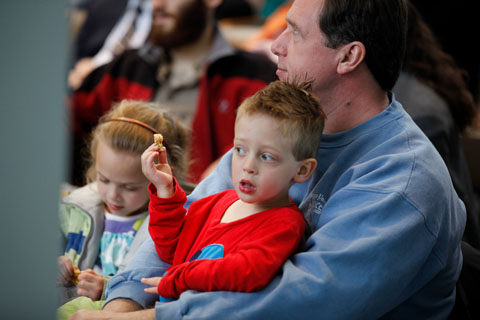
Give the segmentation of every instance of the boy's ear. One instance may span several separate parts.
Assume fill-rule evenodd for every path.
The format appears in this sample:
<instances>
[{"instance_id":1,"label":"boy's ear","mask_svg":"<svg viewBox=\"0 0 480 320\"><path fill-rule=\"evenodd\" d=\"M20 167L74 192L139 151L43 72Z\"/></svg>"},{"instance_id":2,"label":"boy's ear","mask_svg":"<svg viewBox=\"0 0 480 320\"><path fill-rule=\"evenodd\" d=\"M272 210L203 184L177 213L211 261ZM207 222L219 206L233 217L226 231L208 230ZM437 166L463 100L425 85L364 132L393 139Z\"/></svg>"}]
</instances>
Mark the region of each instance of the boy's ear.
<instances>
[{"instance_id":1,"label":"boy's ear","mask_svg":"<svg viewBox=\"0 0 480 320\"><path fill-rule=\"evenodd\" d=\"M337 72L340 74L345 74L352 71L357 68L360 63L364 60L366 52L365 46L360 41L355 41L347 44L342 47L339 51L339 60L337 68Z\"/></svg>"},{"instance_id":2,"label":"boy's ear","mask_svg":"<svg viewBox=\"0 0 480 320\"><path fill-rule=\"evenodd\" d=\"M304 182L308 179L315 169L317 165L317 163L316 159L312 158L307 158L309 159L302 160L296 174L293 179L296 183L300 183Z\"/></svg>"}]
</instances>

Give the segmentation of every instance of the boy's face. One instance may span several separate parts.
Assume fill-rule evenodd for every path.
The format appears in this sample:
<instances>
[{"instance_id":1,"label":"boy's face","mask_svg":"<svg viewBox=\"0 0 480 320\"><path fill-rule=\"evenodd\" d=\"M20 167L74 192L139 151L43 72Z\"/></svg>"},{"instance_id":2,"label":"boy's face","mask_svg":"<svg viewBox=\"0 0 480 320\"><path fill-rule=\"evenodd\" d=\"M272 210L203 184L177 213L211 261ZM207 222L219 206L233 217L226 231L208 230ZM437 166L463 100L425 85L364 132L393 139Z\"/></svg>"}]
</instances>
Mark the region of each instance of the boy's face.
<instances>
[{"instance_id":1,"label":"boy's face","mask_svg":"<svg viewBox=\"0 0 480 320\"><path fill-rule=\"evenodd\" d=\"M243 115L237 122L235 126L234 151L232 162L232 178L235 190L242 201L249 203L255 203L263 209L289 205L288 190L301 166L302 161L298 161L294 158L292 140L283 136L277 120L267 115L256 114L254 115Z\"/></svg>"},{"instance_id":2,"label":"boy's face","mask_svg":"<svg viewBox=\"0 0 480 320\"><path fill-rule=\"evenodd\" d=\"M97 175L97 182L99 194L111 213L120 216L129 216L146 211L149 197L147 186L149 182L142 173L141 166L140 156L114 150L100 140L97 147L95 168Z\"/></svg>"}]
</instances>

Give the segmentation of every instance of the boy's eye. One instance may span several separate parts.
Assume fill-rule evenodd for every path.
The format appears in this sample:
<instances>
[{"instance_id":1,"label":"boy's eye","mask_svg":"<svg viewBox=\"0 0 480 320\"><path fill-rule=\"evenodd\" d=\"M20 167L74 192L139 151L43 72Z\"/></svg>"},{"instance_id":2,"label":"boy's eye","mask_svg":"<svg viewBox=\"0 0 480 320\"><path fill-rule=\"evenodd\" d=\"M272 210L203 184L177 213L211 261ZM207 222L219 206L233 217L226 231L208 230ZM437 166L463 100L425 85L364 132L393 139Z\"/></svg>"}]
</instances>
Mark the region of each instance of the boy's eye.
<instances>
[{"instance_id":1,"label":"boy's eye","mask_svg":"<svg viewBox=\"0 0 480 320\"><path fill-rule=\"evenodd\" d=\"M235 149L234 149L237 154L239 155L243 155L245 152L243 148L241 147L235 147Z\"/></svg>"},{"instance_id":2,"label":"boy's eye","mask_svg":"<svg viewBox=\"0 0 480 320\"><path fill-rule=\"evenodd\" d=\"M130 191L134 191L138 190L138 187L132 186L125 186L125 188L124 186L125 190Z\"/></svg>"},{"instance_id":3,"label":"boy's eye","mask_svg":"<svg viewBox=\"0 0 480 320\"><path fill-rule=\"evenodd\" d=\"M270 154L262 154L261 156L262 160L267 161L274 161L273 155L272 157Z\"/></svg>"}]
</instances>

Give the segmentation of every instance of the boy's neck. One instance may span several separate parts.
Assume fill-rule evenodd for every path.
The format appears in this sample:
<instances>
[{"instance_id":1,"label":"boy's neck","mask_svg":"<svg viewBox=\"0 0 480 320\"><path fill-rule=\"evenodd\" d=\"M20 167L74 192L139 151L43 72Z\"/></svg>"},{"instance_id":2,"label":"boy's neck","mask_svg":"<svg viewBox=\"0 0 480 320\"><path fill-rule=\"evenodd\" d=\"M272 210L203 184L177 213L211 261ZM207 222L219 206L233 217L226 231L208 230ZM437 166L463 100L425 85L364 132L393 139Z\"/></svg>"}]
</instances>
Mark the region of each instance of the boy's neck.
<instances>
[{"instance_id":1,"label":"boy's neck","mask_svg":"<svg viewBox=\"0 0 480 320\"><path fill-rule=\"evenodd\" d=\"M263 204L255 203L248 203L241 200L240 199L233 203L225 212L220 222L225 223L233 222L253 215L270 209L284 207L290 205L290 201L287 196L286 201L271 203L261 203Z\"/></svg>"}]
</instances>

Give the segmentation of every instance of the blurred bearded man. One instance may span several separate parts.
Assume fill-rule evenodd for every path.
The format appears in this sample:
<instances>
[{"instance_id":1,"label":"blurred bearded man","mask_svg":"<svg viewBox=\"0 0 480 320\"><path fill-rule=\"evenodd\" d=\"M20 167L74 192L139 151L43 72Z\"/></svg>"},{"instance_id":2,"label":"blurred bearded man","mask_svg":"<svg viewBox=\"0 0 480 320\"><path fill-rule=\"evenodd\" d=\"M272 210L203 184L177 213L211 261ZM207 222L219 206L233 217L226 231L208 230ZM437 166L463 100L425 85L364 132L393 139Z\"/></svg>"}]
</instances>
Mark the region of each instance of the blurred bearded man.
<instances>
[{"instance_id":1,"label":"blurred bearded man","mask_svg":"<svg viewBox=\"0 0 480 320\"><path fill-rule=\"evenodd\" d=\"M94 70L72 94L70 101L73 122L72 167L70 182L75 185L84 185L83 170L86 166L81 156L85 140L102 115L106 113L114 104L124 99L160 102L192 129L189 180L194 183L199 182L207 168L232 147L234 122L236 109L243 100L276 79L276 66L263 55L250 53L235 49L227 42L218 30L214 16L216 8L221 4L222 0L152 0L153 9L152 28L148 44L137 50L128 50L117 57L110 63Z\"/></svg>"},{"instance_id":2,"label":"blurred bearded man","mask_svg":"<svg viewBox=\"0 0 480 320\"><path fill-rule=\"evenodd\" d=\"M191 3L179 1L177 8L172 8L167 12L166 1L153 1L152 28L150 36L150 42L160 47L167 48L174 48L193 43L199 39L205 30L208 21L211 21L208 16L208 10L203 0L195 0L190 2Z\"/></svg>"}]
</instances>

